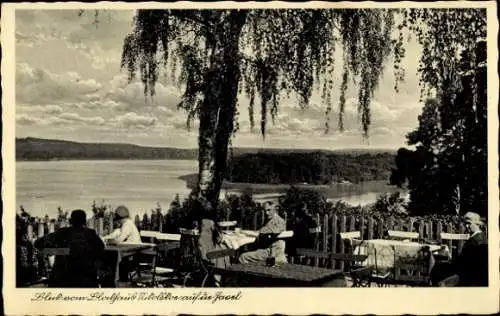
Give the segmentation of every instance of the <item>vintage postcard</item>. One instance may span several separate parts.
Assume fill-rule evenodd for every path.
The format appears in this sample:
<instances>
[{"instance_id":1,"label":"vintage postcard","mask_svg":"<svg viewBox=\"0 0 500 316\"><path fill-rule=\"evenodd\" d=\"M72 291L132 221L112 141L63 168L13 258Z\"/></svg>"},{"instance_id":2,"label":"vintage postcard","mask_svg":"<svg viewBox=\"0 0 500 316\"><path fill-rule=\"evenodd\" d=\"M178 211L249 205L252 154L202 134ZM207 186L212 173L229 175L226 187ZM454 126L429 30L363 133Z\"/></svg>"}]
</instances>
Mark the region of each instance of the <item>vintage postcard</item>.
<instances>
[{"instance_id":1,"label":"vintage postcard","mask_svg":"<svg viewBox=\"0 0 500 316\"><path fill-rule=\"evenodd\" d=\"M11 3L2 5L2 111L4 300L6 315L185 314L411 314L494 313L499 311L499 270L498 86L498 26L496 2L327 2L315 1L299 3L281 2L78 3Z\"/></svg>"}]
</instances>

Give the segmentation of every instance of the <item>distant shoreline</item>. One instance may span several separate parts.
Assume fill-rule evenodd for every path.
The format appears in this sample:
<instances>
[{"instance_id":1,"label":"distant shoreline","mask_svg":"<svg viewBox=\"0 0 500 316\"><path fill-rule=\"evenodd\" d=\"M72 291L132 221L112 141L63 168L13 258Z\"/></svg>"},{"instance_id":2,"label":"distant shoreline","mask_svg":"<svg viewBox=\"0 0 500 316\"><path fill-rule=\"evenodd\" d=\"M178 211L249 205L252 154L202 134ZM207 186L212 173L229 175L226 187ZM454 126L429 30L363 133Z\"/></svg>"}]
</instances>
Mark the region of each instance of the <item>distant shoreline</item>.
<instances>
[{"instance_id":1,"label":"distant shoreline","mask_svg":"<svg viewBox=\"0 0 500 316\"><path fill-rule=\"evenodd\" d=\"M242 192L245 190L250 190L252 194L283 194L292 186L302 189L309 189L323 194L328 198L339 198L351 195L360 195L370 193L392 193L398 191L406 191L393 185L389 185L386 180L373 180L357 183L347 184L337 183L326 185L304 184L275 184L249 183L224 181L222 185L222 190L229 190ZM186 181L187 188L191 189L195 186L197 178L197 174L189 174L178 177L180 179Z\"/></svg>"}]
</instances>

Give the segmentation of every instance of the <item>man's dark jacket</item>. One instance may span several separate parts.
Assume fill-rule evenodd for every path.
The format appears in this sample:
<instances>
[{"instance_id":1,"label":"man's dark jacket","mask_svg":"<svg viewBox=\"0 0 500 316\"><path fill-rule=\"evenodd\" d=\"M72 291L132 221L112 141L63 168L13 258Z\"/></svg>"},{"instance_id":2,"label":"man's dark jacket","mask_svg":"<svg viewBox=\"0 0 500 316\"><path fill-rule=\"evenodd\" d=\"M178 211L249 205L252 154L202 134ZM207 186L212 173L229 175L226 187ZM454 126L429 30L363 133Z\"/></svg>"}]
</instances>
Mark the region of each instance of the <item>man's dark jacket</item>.
<instances>
[{"instance_id":1,"label":"man's dark jacket","mask_svg":"<svg viewBox=\"0 0 500 316\"><path fill-rule=\"evenodd\" d=\"M97 280L97 266L102 257L104 246L103 242L96 233L96 231L88 228L67 227L58 229L57 231L37 240L35 244L36 248L70 248L70 255L66 257L57 256L50 277L51 286L60 287L95 287Z\"/></svg>"}]
</instances>

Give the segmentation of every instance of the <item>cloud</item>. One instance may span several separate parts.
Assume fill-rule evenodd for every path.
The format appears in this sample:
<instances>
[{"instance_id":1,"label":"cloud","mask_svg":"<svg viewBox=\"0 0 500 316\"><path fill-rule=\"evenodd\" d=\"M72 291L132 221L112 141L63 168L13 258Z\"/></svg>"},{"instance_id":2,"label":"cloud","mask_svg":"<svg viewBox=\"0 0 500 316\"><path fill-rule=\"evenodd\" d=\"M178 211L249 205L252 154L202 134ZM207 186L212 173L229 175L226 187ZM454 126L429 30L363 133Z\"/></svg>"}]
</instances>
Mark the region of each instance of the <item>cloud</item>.
<instances>
[{"instance_id":1,"label":"cloud","mask_svg":"<svg viewBox=\"0 0 500 316\"><path fill-rule=\"evenodd\" d=\"M20 102L28 104L45 104L61 102L65 102L71 100L85 100L90 98L101 89L101 84L92 79L83 79L78 73L72 72L68 72L61 74L57 74L37 68L33 68L29 65L25 63L16 64L16 102Z\"/></svg>"},{"instance_id":2,"label":"cloud","mask_svg":"<svg viewBox=\"0 0 500 316\"><path fill-rule=\"evenodd\" d=\"M157 118L152 116L148 116L140 115L134 112L128 112L128 113L116 117L111 120L110 119L110 123L129 129L130 128L147 128L155 126L158 122Z\"/></svg>"},{"instance_id":3,"label":"cloud","mask_svg":"<svg viewBox=\"0 0 500 316\"><path fill-rule=\"evenodd\" d=\"M105 121L102 117L96 116L98 117L83 117L76 113L64 113L59 116L59 119L65 120L69 122L73 122L89 124L96 125L102 125L106 122Z\"/></svg>"},{"instance_id":4,"label":"cloud","mask_svg":"<svg viewBox=\"0 0 500 316\"><path fill-rule=\"evenodd\" d=\"M49 105L31 105L25 106L27 105L22 105L17 107L17 112L32 113L41 112L39 113L55 114L59 114L63 112L63 108L61 106L57 105L47 104Z\"/></svg>"},{"instance_id":5,"label":"cloud","mask_svg":"<svg viewBox=\"0 0 500 316\"><path fill-rule=\"evenodd\" d=\"M32 125L39 124L44 123L42 122L44 121L39 118L34 117L24 114L20 115L19 114L16 118L16 124L23 125Z\"/></svg>"}]
</instances>

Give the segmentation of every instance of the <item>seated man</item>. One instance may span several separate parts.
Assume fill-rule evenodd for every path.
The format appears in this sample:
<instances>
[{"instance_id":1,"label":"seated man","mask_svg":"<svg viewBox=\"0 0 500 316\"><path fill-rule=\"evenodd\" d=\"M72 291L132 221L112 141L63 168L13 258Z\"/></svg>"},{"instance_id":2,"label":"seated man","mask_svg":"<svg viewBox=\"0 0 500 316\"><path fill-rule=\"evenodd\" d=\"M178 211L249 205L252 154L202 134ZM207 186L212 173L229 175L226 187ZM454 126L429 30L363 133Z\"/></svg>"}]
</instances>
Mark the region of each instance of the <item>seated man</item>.
<instances>
[{"instance_id":1,"label":"seated man","mask_svg":"<svg viewBox=\"0 0 500 316\"><path fill-rule=\"evenodd\" d=\"M295 215L295 221L293 225L293 236L290 243L287 243L287 253L291 255L295 255L297 248L315 249L315 243L319 235L318 226L316 222L312 216L311 216L306 203L302 202L300 206Z\"/></svg>"},{"instance_id":2,"label":"seated man","mask_svg":"<svg viewBox=\"0 0 500 316\"><path fill-rule=\"evenodd\" d=\"M119 227L110 234L102 238L105 240L110 240L110 243L120 243L124 242L135 243L141 243L141 237L139 232L135 224L130 217L129 210L124 206L119 206L115 211L114 219L118 224Z\"/></svg>"},{"instance_id":3,"label":"seated man","mask_svg":"<svg viewBox=\"0 0 500 316\"><path fill-rule=\"evenodd\" d=\"M484 224L477 213L469 212L464 215L464 222L467 230L470 235L469 239L465 243L461 252L452 266L454 275L451 276L438 283L439 286L456 286L467 287L472 286L476 287L481 286L488 286L488 244L486 235L482 231L481 229Z\"/></svg>"},{"instance_id":4,"label":"seated man","mask_svg":"<svg viewBox=\"0 0 500 316\"><path fill-rule=\"evenodd\" d=\"M239 258L239 263L259 262L263 262L269 257L274 257L276 262L287 262L285 254L285 242L282 240L277 240L277 236L286 230L286 225L285 220L278 215L271 202L265 202L265 210L267 218L267 222L258 232L257 240L252 244L247 247L253 250L241 254Z\"/></svg>"},{"instance_id":5,"label":"seated man","mask_svg":"<svg viewBox=\"0 0 500 316\"><path fill-rule=\"evenodd\" d=\"M104 249L104 245L102 241L94 230L86 228L86 213L82 210L75 210L71 213L70 222L71 226L59 229L55 232L47 235L39 239L35 242L35 247L42 249L45 248L70 248L70 253L68 257L57 256L49 278L49 287L97 287L98 266Z\"/></svg>"}]
</instances>

